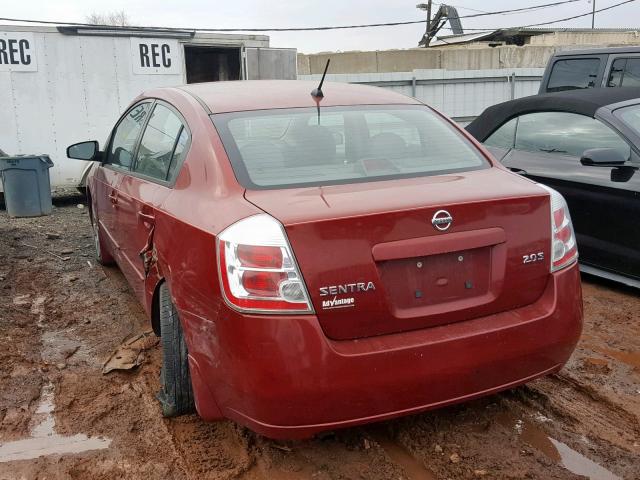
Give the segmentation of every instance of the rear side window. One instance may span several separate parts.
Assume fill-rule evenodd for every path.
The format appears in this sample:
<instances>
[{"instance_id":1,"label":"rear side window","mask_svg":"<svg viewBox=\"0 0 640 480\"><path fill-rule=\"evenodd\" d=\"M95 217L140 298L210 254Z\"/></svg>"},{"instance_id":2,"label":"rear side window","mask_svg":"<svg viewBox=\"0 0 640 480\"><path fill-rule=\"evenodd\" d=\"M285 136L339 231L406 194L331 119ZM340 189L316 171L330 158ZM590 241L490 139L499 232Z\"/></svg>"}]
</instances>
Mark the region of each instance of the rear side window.
<instances>
[{"instance_id":1,"label":"rear side window","mask_svg":"<svg viewBox=\"0 0 640 480\"><path fill-rule=\"evenodd\" d=\"M612 64L607 85L610 87L640 87L640 58L617 58Z\"/></svg>"},{"instance_id":2,"label":"rear side window","mask_svg":"<svg viewBox=\"0 0 640 480\"><path fill-rule=\"evenodd\" d=\"M626 158L630 158L630 146L612 129L598 120L586 116L564 112L540 112L519 116L517 127L515 148L519 150L550 153L577 157L581 157L585 150L595 148L613 148L619 150Z\"/></svg>"},{"instance_id":3,"label":"rear side window","mask_svg":"<svg viewBox=\"0 0 640 480\"><path fill-rule=\"evenodd\" d=\"M129 169L132 164L135 147L142 128L150 110L150 103L142 103L133 107L120 121L113 134L113 138L109 152L107 163Z\"/></svg>"},{"instance_id":4,"label":"rear side window","mask_svg":"<svg viewBox=\"0 0 640 480\"><path fill-rule=\"evenodd\" d=\"M547 92L554 92L568 90L592 88L595 86L599 71L600 65L600 59L594 58L589 58L585 59L576 59L558 60L553 65L547 88Z\"/></svg>"},{"instance_id":5,"label":"rear side window","mask_svg":"<svg viewBox=\"0 0 640 480\"><path fill-rule=\"evenodd\" d=\"M171 109L159 103L155 107L142 137L138 151L134 171L155 179L166 181L170 179L169 173L173 164L178 165L185 153L188 140L188 135L179 117Z\"/></svg>"},{"instance_id":6,"label":"rear side window","mask_svg":"<svg viewBox=\"0 0 640 480\"><path fill-rule=\"evenodd\" d=\"M516 131L517 118L514 118L503 125L499 128L484 141L484 145L505 149L510 149L514 147Z\"/></svg>"},{"instance_id":7,"label":"rear side window","mask_svg":"<svg viewBox=\"0 0 640 480\"><path fill-rule=\"evenodd\" d=\"M277 188L350 183L440 174L486 168L491 166L473 145L453 127L432 111L422 106L356 106L352 107L327 107L322 109L319 120L316 108L304 108L242 112L213 115L212 119L220 134L238 180L247 188Z\"/></svg>"}]
</instances>

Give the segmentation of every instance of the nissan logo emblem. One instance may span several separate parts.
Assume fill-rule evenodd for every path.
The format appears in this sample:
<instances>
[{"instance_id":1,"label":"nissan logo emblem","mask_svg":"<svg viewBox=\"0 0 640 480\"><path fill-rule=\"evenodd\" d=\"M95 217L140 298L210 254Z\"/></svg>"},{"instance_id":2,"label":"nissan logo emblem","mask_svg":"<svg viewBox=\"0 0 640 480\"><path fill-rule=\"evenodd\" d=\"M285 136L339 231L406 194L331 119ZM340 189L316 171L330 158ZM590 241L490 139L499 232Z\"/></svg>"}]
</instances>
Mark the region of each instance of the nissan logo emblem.
<instances>
[{"instance_id":1,"label":"nissan logo emblem","mask_svg":"<svg viewBox=\"0 0 640 480\"><path fill-rule=\"evenodd\" d=\"M432 225L439 231L444 231L448 230L451 226L453 222L453 218L448 211L444 210L438 210L434 215L431 221Z\"/></svg>"}]
</instances>

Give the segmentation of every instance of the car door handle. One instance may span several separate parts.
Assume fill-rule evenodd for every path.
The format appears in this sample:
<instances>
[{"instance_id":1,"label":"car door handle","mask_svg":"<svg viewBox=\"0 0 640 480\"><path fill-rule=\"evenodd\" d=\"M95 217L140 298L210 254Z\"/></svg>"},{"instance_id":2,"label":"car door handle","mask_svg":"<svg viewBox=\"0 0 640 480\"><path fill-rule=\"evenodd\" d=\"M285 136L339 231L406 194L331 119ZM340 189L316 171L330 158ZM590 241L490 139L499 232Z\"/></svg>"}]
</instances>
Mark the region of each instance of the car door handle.
<instances>
[{"instance_id":1,"label":"car door handle","mask_svg":"<svg viewBox=\"0 0 640 480\"><path fill-rule=\"evenodd\" d=\"M151 225L153 225L155 221L155 216L150 214L145 213L141 211L140 210L137 214L139 219L142 221L149 223Z\"/></svg>"},{"instance_id":2,"label":"car door handle","mask_svg":"<svg viewBox=\"0 0 640 480\"><path fill-rule=\"evenodd\" d=\"M116 205L118 200L117 195L117 193L113 192L107 196L109 197L109 198L111 202L114 206Z\"/></svg>"},{"instance_id":3,"label":"car door handle","mask_svg":"<svg viewBox=\"0 0 640 480\"><path fill-rule=\"evenodd\" d=\"M526 175L528 174L527 171L519 168L513 167L508 167L510 171L522 175Z\"/></svg>"}]
</instances>

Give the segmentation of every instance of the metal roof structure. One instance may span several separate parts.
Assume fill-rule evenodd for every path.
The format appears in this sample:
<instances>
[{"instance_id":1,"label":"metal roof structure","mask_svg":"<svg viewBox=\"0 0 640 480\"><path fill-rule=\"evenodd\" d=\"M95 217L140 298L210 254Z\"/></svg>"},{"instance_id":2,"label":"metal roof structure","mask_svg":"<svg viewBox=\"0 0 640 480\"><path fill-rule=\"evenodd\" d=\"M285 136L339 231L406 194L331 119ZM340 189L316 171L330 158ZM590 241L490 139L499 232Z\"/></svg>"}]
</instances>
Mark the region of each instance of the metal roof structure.
<instances>
[{"instance_id":1,"label":"metal roof structure","mask_svg":"<svg viewBox=\"0 0 640 480\"><path fill-rule=\"evenodd\" d=\"M553 33L615 33L636 32L640 33L640 28L598 28L594 29L588 28L519 28L505 28L482 32L476 32L468 34L458 35L439 36L435 41L431 42L431 46L444 46L454 44L464 44L477 41L494 42L504 42L508 44L523 45L525 38L538 35Z\"/></svg>"}]
</instances>

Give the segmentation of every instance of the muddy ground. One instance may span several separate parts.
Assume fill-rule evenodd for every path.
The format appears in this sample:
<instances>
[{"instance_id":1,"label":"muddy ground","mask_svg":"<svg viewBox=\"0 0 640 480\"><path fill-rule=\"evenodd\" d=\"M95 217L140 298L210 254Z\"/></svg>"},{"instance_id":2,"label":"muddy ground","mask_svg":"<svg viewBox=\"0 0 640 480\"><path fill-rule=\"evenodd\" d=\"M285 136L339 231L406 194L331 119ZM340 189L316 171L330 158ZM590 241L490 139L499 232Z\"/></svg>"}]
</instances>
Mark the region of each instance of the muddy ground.
<instances>
[{"instance_id":1,"label":"muddy ground","mask_svg":"<svg viewBox=\"0 0 640 480\"><path fill-rule=\"evenodd\" d=\"M144 352L144 363L133 371L101 374L102 364L125 338L150 329L144 315L118 269L99 267L94 261L87 209L78 207L82 197L58 199L52 216L32 219L10 219L0 210L0 479L319 479L403 479L512 478L517 479L640 478L640 292L588 278L584 278L585 320L584 335L572 359L561 373L475 402L371 426L348 429L303 442L272 442L228 421L206 425L195 416L163 420L155 397L161 353L157 345Z\"/></svg>"}]
</instances>

